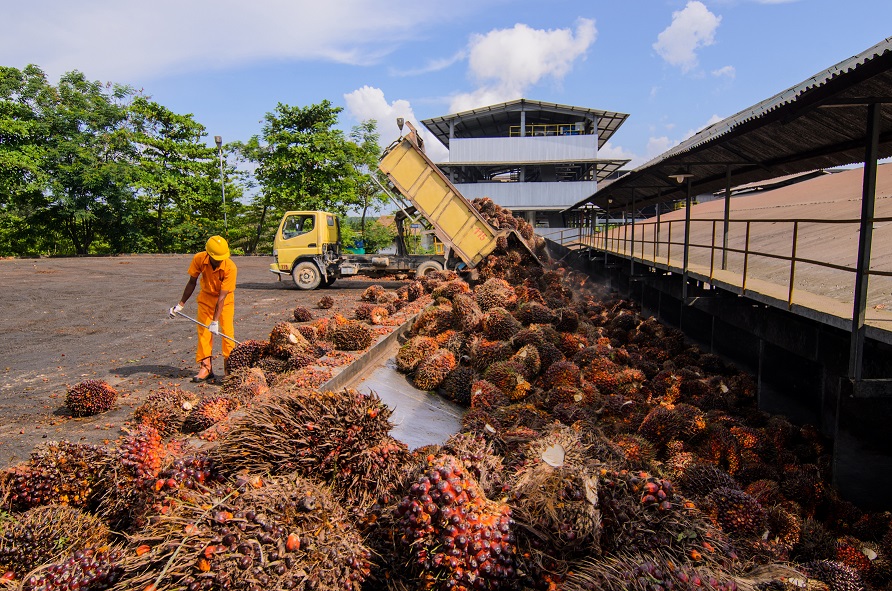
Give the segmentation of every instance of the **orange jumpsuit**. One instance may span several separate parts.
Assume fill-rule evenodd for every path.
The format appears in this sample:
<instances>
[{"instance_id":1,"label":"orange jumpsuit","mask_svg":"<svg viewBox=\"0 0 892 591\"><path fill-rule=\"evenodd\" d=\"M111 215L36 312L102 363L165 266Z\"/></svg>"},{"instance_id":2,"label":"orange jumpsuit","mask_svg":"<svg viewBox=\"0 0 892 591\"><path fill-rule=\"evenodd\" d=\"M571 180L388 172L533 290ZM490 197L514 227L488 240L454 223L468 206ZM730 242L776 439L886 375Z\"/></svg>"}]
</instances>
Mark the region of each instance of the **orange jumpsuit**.
<instances>
[{"instance_id":1,"label":"orange jumpsuit","mask_svg":"<svg viewBox=\"0 0 892 591\"><path fill-rule=\"evenodd\" d=\"M187 274L194 278L200 278L200 291L197 297L197 320L206 325L212 322L220 292L228 290L219 319L221 333L234 338L234 292L236 285L237 267L231 259L223 260L215 270L210 263L210 258L207 252L200 252L193 257ZM196 358L198 362L212 356L213 336L206 328L197 325L198 344ZM233 341L222 339L222 353L224 358L228 358L234 346Z\"/></svg>"}]
</instances>

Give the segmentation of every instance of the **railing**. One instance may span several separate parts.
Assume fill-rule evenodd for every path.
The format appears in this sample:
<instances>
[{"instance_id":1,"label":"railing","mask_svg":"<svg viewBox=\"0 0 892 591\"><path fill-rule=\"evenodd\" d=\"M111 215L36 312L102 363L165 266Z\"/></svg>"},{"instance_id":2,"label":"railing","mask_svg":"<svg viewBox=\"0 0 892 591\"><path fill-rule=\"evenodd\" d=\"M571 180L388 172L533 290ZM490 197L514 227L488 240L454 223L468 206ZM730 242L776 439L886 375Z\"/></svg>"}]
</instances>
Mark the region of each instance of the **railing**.
<instances>
[{"instance_id":1,"label":"railing","mask_svg":"<svg viewBox=\"0 0 892 591\"><path fill-rule=\"evenodd\" d=\"M683 255L687 248L689 263L704 269L708 265L709 282L717 278L717 272L723 275L719 278L726 280L738 273L742 291L746 291L748 280L759 277L784 275L787 289L787 307L792 308L798 271L803 265L855 274L860 270L853 264L843 264L838 260L848 258L854 261L857 257L857 237L861 219L733 219L728 221L729 229L727 241L724 235L724 219L690 219L690 242L685 234L685 219L657 220L651 219L646 222L638 222L608 229L590 224L574 229L582 242L594 249L622 256L641 263L685 270ZM851 250L842 251L838 248L835 256L836 262L816 258L807 252L825 245L829 236L851 241ZM785 225L789 230L789 246L781 252L777 249L778 240L773 242L774 249L754 246L754 241L762 242L769 232L759 231L763 225L771 225L770 236L780 236ZM852 227L852 235L823 231L826 226L841 226ZM871 276L892 278L891 270L871 269L866 272ZM771 261L767 266L762 262L758 273L752 273L755 259ZM874 225L892 222L892 217L872 219ZM889 266L889 258L874 256L875 260ZM706 231L710 232L708 240L704 241ZM803 244L803 234L807 243Z\"/></svg>"},{"instance_id":2,"label":"railing","mask_svg":"<svg viewBox=\"0 0 892 591\"><path fill-rule=\"evenodd\" d=\"M591 135L591 132L586 132L584 128L578 127L574 124L533 124L531 125L526 125L524 131L524 135L528 137L543 136L587 135ZM509 126L509 137L520 137L522 126Z\"/></svg>"}]
</instances>

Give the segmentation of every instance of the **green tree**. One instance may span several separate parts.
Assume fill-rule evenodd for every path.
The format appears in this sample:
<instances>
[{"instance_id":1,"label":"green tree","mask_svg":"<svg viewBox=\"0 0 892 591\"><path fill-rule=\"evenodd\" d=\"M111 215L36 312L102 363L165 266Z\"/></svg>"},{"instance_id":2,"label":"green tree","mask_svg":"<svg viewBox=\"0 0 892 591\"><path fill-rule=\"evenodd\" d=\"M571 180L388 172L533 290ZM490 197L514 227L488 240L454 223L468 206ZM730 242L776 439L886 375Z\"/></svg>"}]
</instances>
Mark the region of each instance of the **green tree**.
<instances>
[{"instance_id":1,"label":"green tree","mask_svg":"<svg viewBox=\"0 0 892 591\"><path fill-rule=\"evenodd\" d=\"M111 249L117 253L125 250L130 237L129 228L134 210L134 196L131 184L133 173L133 148L127 128L127 100L134 94L130 87L89 81L82 73L75 71L63 75L58 86L58 103L49 117L49 138L45 170L48 179L46 191L48 202L44 214L44 224L58 224L71 242L76 254L87 254L98 234L104 234L109 240Z\"/></svg>"},{"instance_id":2,"label":"green tree","mask_svg":"<svg viewBox=\"0 0 892 591\"><path fill-rule=\"evenodd\" d=\"M205 127L194 120L192 114L180 115L157 103L138 96L130 106L134 133L133 138L138 151L139 173L135 180L146 208L152 213L154 250L164 253L173 246L172 229L189 220L204 200L213 201L220 199L219 178L215 149L206 145L203 140L207 135Z\"/></svg>"},{"instance_id":3,"label":"green tree","mask_svg":"<svg viewBox=\"0 0 892 591\"><path fill-rule=\"evenodd\" d=\"M386 178L376 166L381 154L379 143L380 135L377 130L377 122L373 120L367 120L352 128L350 138L354 145L354 167L356 175L356 191L362 210L360 228L363 241L367 239L366 219L369 208L375 209L389 202L389 195L381 189Z\"/></svg>"},{"instance_id":4,"label":"green tree","mask_svg":"<svg viewBox=\"0 0 892 591\"><path fill-rule=\"evenodd\" d=\"M54 228L41 229L35 221L35 214L46 206L43 191L46 182L45 165L50 134L47 119L54 109L57 96L54 88L47 82L45 74L36 66L30 65L22 70L9 67L0 67L0 255L35 254L53 242L58 235Z\"/></svg>"}]
</instances>

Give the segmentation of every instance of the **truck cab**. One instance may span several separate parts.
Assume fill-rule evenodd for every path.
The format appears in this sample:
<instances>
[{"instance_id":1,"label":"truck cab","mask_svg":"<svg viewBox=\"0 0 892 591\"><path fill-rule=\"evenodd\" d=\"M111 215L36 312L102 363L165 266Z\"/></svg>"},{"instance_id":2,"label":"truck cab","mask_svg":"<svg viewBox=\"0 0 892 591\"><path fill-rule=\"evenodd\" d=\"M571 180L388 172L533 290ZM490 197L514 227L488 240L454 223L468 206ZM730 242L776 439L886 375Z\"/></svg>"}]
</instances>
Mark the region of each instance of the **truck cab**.
<instances>
[{"instance_id":1,"label":"truck cab","mask_svg":"<svg viewBox=\"0 0 892 591\"><path fill-rule=\"evenodd\" d=\"M275 236L273 254L275 260L270 266L270 271L280 276L291 275L296 286L302 289L314 289L321 284L331 284L338 276L337 267L341 257L340 227L338 218L332 213L321 211L289 211L283 215Z\"/></svg>"}]
</instances>

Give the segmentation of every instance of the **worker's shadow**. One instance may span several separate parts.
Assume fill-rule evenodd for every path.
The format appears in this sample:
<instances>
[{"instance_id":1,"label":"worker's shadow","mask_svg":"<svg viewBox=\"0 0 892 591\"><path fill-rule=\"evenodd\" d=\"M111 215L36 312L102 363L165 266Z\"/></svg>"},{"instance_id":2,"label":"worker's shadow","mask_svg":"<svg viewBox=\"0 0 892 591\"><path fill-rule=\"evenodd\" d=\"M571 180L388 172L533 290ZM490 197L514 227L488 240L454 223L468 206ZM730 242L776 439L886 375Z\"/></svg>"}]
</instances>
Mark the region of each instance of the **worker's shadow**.
<instances>
[{"instance_id":1,"label":"worker's shadow","mask_svg":"<svg viewBox=\"0 0 892 591\"><path fill-rule=\"evenodd\" d=\"M191 377L194 372L187 369L165 365L128 365L122 367L110 369L109 373L118 377L127 377L139 374L145 374L154 375L159 377L180 378L184 378Z\"/></svg>"}]
</instances>

